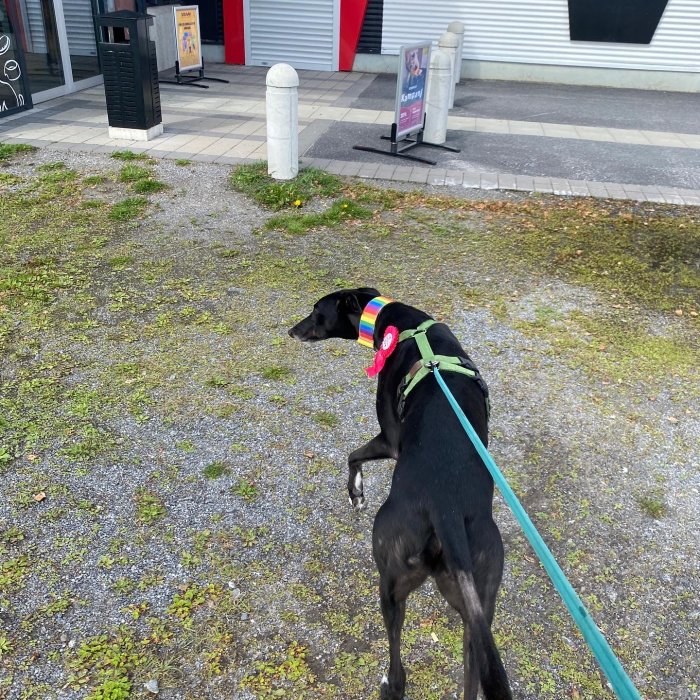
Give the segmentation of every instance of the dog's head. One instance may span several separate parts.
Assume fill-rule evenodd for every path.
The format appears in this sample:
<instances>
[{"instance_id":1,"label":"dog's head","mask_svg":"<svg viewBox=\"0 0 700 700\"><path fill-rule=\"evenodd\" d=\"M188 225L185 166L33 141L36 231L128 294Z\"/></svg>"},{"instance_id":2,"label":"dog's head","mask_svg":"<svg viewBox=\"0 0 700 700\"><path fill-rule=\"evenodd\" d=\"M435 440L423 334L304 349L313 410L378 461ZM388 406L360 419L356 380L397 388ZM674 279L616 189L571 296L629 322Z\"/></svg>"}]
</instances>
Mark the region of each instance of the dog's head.
<instances>
[{"instance_id":1,"label":"dog's head","mask_svg":"<svg viewBox=\"0 0 700 700\"><path fill-rule=\"evenodd\" d=\"M357 339L359 322L364 307L371 299L381 295L375 288L357 288L359 289L340 290L325 296L315 303L311 314L297 324L288 331L290 336L301 341L317 341L332 338Z\"/></svg>"}]
</instances>

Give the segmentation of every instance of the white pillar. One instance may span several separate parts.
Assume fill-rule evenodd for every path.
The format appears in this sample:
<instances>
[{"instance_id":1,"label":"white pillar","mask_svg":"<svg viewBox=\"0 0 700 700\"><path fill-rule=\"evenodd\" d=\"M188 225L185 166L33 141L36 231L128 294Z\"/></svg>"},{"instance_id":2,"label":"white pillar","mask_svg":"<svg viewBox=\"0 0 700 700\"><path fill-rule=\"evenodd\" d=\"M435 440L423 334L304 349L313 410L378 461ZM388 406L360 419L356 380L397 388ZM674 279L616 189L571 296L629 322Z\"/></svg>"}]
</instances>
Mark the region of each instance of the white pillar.
<instances>
[{"instance_id":1,"label":"white pillar","mask_svg":"<svg viewBox=\"0 0 700 700\"><path fill-rule=\"evenodd\" d=\"M456 34L459 39L459 43L456 56L455 84L459 84L461 76L464 35L464 24L459 21L453 21L448 26L447 31Z\"/></svg>"},{"instance_id":2,"label":"white pillar","mask_svg":"<svg viewBox=\"0 0 700 700\"><path fill-rule=\"evenodd\" d=\"M437 50L431 52L429 77L427 91L425 127L423 137L426 142L436 144L443 144L446 139L447 124L450 95L454 87L452 76L452 66L450 56L443 51Z\"/></svg>"},{"instance_id":3,"label":"white pillar","mask_svg":"<svg viewBox=\"0 0 700 700\"><path fill-rule=\"evenodd\" d=\"M452 76L454 76L456 65L456 54L459 42L458 36L451 32L446 32L438 39L438 49L447 53L450 58L451 64ZM454 102L455 84L454 77L451 78L452 84L449 102L449 108L453 108Z\"/></svg>"},{"instance_id":4,"label":"white pillar","mask_svg":"<svg viewBox=\"0 0 700 700\"><path fill-rule=\"evenodd\" d=\"M293 179L298 173L298 92L299 78L294 68L287 64L280 63L272 66L267 73L266 81L267 147L268 172L274 179L283 180Z\"/></svg>"}]
</instances>

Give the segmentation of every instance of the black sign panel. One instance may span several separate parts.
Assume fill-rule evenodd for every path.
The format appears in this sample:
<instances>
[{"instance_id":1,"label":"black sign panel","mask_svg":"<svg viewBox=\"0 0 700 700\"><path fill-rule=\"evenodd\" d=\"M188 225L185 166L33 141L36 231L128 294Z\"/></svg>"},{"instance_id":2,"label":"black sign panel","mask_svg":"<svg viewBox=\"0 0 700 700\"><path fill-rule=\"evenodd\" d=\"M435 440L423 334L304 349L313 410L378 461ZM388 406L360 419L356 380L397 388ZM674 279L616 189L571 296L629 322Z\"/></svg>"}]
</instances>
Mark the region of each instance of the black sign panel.
<instances>
[{"instance_id":1,"label":"black sign panel","mask_svg":"<svg viewBox=\"0 0 700 700\"><path fill-rule=\"evenodd\" d=\"M21 47L17 44L12 21L5 8L5 4L0 4L0 117L14 112L32 107L31 96L26 78L26 68Z\"/></svg>"},{"instance_id":2,"label":"black sign panel","mask_svg":"<svg viewBox=\"0 0 700 700\"><path fill-rule=\"evenodd\" d=\"M569 8L570 38L575 41L587 41L621 43L650 44L669 0L568 0Z\"/></svg>"}]
</instances>

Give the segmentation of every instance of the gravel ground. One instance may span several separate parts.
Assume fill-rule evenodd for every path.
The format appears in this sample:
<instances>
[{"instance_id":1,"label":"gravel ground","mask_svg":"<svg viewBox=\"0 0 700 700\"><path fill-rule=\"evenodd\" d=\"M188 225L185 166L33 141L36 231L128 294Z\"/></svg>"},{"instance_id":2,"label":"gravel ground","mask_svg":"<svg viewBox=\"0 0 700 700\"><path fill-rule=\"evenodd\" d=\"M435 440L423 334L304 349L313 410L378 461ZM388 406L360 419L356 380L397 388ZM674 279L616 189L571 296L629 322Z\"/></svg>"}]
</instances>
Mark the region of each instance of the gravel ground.
<instances>
[{"instance_id":1,"label":"gravel ground","mask_svg":"<svg viewBox=\"0 0 700 700\"><path fill-rule=\"evenodd\" d=\"M619 356L620 373L579 362L575 342L560 342L569 319L592 316L611 303L602 291L490 253L499 211L481 206L526 203L525 197L423 188L420 212L401 205L366 224L354 222L301 235L261 230L270 213L228 187L229 168L209 164L141 163L170 188L151 195L144 213L125 223L110 222L107 209L129 193L117 176L124 164L104 156L41 150L4 164L0 189L14 194L51 173L76 172L57 189L32 190L54 218L42 218L27 204L0 239L5 255L35 269L61 268L49 297L36 293L15 304L12 285L0 286L0 494L0 698L112 699L160 696L163 700L295 697L374 698L387 658L370 543L372 517L389 490L392 462L379 462L364 469L369 509L358 516L346 506L346 455L376 433L372 384L361 371L371 358L357 344L335 341L308 346L289 340L285 330L308 312L316 298L339 286L370 285L446 320L465 345L489 384L492 398L491 451L645 699L700 698L700 556L700 468L697 366L683 369L663 361L653 373L635 371L635 355ZM582 640L499 495L496 510L508 557L494 626L516 699L612 698ZM459 624L432 585L427 585L410 599L404 645L410 698L458 698L461 675ZM639 305L620 310L658 339L677 338L698 353L697 327L689 319ZM435 194L472 199L474 209L430 207ZM71 231L51 228L65 215ZM28 237L19 249L13 237L18 230ZM42 286L40 274L21 283Z\"/></svg>"}]
</instances>

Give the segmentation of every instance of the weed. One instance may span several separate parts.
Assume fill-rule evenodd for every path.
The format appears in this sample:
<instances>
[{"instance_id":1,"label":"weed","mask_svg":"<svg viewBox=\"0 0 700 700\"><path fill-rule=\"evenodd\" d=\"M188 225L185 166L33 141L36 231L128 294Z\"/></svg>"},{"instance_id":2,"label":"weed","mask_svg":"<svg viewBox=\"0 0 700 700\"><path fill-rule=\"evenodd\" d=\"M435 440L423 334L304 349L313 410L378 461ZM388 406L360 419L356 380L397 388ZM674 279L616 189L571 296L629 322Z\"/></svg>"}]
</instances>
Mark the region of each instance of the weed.
<instances>
[{"instance_id":1,"label":"weed","mask_svg":"<svg viewBox=\"0 0 700 700\"><path fill-rule=\"evenodd\" d=\"M340 423L340 419L336 415L329 412L323 411L319 411L313 414L313 418L315 422L324 427L332 428L337 427Z\"/></svg>"},{"instance_id":2,"label":"weed","mask_svg":"<svg viewBox=\"0 0 700 700\"><path fill-rule=\"evenodd\" d=\"M638 495L636 500L643 512L650 517L654 519L660 519L667 513L667 507L660 493L656 491Z\"/></svg>"},{"instance_id":3,"label":"weed","mask_svg":"<svg viewBox=\"0 0 700 700\"><path fill-rule=\"evenodd\" d=\"M206 479L216 479L221 477L230 473L230 468L224 463L220 461L215 461L206 466L203 471L203 474Z\"/></svg>"},{"instance_id":4,"label":"weed","mask_svg":"<svg viewBox=\"0 0 700 700\"><path fill-rule=\"evenodd\" d=\"M148 156L144 154L140 153L136 153L129 150L121 150L112 152L110 157L116 159L125 161L138 160L149 160Z\"/></svg>"},{"instance_id":5,"label":"weed","mask_svg":"<svg viewBox=\"0 0 700 700\"><path fill-rule=\"evenodd\" d=\"M0 161L7 160L21 153L32 152L38 150L36 147L26 144L8 144L0 143Z\"/></svg>"},{"instance_id":6,"label":"weed","mask_svg":"<svg viewBox=\"0 0 700 700\"><path fill-rule=\"evenodd\" d=\"M302 169L294 180L283 182L276 181L267 174L267 166L265 162L257 163L238 166L231 175L230 182L233 188L250 196L261 205L277 210L292 206L300 206L307 202L313 197L333 197L341 191L341 182L339 178L314 168Z\"/></svg>"},{"instance_id":7,"label":"weed","mask_svg":"<svg viewBox=\"0 0 700 700\"><path fill-rule=\"evenodd\" d=\"M143 489L139 489L136 494L134 499L136 503L137 519L142 523L148 525L153 524L162 518L166 513L165 507L161 500L158 496Z\"/></svg>"},{"instance_id":8,"label":"weed","mask_svg":"<svg viewBox=\"0 0 700 700\"><path fill-rule=\"evenodd\" d=\"M140 194L148 194L162 191L169 188L167 184L151 178L146 178L144 179L140 179L132 184L132 189L133 191Z\"/></svg>"},{"instance_id":9,"label":"weed","mask_svg":"<svg viewBox=\"0 0 700 700\"><path fill-rule=\"evenodd\" d=\"M232 489L233 493L241 497L248 502L253 502L258 497L259 493L257 488L254 482L247 480L240 480Z\"/></svg>"},{"instance_id":10,"label":"weed","mask_svg":"<svg viewBox=\"0 0 700 700\"><path fill-rule=\"evenodd\" d=\"M190 165L192 161L187 159L183 159L179 158L181 159L177 159L174 161L176 165L180 166L185 167Z\"/></svg>"},{"instance_id":11,"label":"weed","mask_svg":"<svg viewBox=\"0 0 700 700\"><path fill-rule=\"evenodd\" d=\"M90 175L92 176L87 176L83 178L82 183L86 186L91 187L106 183L106 177L99 175Z\"/></svg>"},{"instance_id":12,"label":"weed","mask_svg":"<svg viewBox=\"0 0 700 700\"><path fill-rule=\"evenodd\" d=\"M144 197L140 196L125 199L112 205L108 218L114 221L125 222L130 221L142 215L149 201Z\"/></svg>"},{"instance_id":13,"label":"weed","mask_svg":"<svg viewBox=\"0 0 700 700\"><path fill-rule=\"evenodd\" d=\"M121 182L132 183L142 179L151 177L152 172L148 169L138 165L133 164L129 164L124 166L120 172L119 179Z\"/></svg>"},{"instance_id":14,"label":"weed","mask_svg":"<svg viewBox=\"0 0 700 700\"><path fill-rule=\"evenodd\" d=\"M182 592L175 595L171 604L165 611L183 620L190 617L195 609L203 604L206 599L206 594L210 587L202 589L196 584L190 584L184 588Z\"/></svg>"},{"instance_id":15,"label":"weed","mask_svg":"<svg viewBox=\"0 0 700 700\"><path fill-rule=\"evenodd\" d=\"M262 369L262 377L265 379L279 381L289 379L293 374L290 368L283 366L269 366Z\"/></svg>"},{"instance_id":16,"label":"weed","mask_svg":"<svg viewBox=\"0 0 700 700\"><path fill-rule=\"evenodd\" d=\"M322 227L334 227L347 220L368 218L372 216L372 211L350 200L340 200L335 202L324 212L303 215L297 214L288 214L271 217L265 224L265 228L269 230L284 230L293 234L299 234Z\"/></svg>"}]
</instances>

